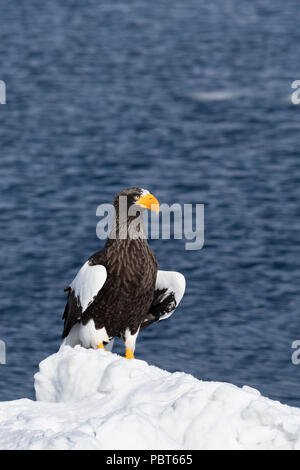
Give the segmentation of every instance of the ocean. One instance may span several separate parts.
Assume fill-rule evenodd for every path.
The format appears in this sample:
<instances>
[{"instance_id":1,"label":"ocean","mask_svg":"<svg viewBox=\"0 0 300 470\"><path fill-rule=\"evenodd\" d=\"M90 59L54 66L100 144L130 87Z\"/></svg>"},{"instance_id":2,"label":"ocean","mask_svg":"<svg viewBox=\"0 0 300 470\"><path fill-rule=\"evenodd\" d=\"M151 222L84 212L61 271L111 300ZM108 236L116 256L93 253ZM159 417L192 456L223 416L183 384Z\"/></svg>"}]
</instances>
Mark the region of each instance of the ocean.
<instances>
[{"instance_id":1,"label":"ocean","mask_svg":"<svg viewBox=\"0 0 300 470\"><path fill-rule=\"evenodd\" d=\"M108 1L102 0L40 2L30 0L16 4L0 1L0 79L6 83L6 104L0 106L0 239L1 275L0 339L6 343L6 365L0 365L0 401L34 397L33 375L38 369L39 362L59 348L63 324L61 319L66 300L64 290L85 260L105 244L96 235L98 204L112 202L114 195L123 188L137 186L150 190L162 204L205 204L205 242L202 250L186 251L185 240L149 240L162 269L181 271L187 280L186 294L176 313L168 320L143 331L138 338L136 357L169 371L185 371L202 380L223 381L256 388L269 397L291 405L300 406L300 367L292 364L292 342L300 338L300 208L300 157L299 153L300 107L291 103L292 82L300 78L298 45L300 40L300 12L297 0L225 0Z\"/></svg>"}]
</instances>

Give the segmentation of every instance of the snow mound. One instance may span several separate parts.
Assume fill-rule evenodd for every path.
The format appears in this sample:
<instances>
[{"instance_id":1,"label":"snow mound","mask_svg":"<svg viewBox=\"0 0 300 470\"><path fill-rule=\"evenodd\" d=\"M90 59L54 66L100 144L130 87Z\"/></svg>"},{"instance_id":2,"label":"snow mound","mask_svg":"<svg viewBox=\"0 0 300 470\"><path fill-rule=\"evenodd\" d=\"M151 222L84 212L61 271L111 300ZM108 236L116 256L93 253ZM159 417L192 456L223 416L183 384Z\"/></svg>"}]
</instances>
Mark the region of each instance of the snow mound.
<instances>
[{"instance_id":1,"label":"snow mound","mask_svg":"<svg viewBox=\"0 0 300 470\"><path fill-rule=\"evenodd\" d=\"M40 371L35 375L36 402L25 399L0 403L0 448L5 449L189 449L300 449L300 409L290 407L262 397L259 392L249 387L239 388L230 384L214 382L202 382L184 373L169 373L140 360L128 360L110 352L65 346L58 352L40 363Z\"/></svg>"}]
</instances>

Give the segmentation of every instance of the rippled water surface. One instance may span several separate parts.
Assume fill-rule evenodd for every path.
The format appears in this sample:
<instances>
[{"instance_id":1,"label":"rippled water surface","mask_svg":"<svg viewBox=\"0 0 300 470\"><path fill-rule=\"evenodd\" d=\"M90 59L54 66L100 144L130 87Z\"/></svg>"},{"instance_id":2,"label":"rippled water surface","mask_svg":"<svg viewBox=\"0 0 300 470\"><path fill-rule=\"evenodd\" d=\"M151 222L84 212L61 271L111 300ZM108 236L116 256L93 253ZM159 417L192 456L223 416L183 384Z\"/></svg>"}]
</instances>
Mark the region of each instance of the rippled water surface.
<instances>
[{"instance_id":1,"label":"rippled water surface","mask_svg":"<svg viewBox=\"0 0 300 470\"><path fill-rule=\"evenodd\" d=\"M0 106L0 230L1 282L0 338L7 344L7 365L0 366L0 400L33 397L33 375L40 361L59 347L65 296L64 289L86 258L104 244L96 236L96 208L100 203L111 202L114 194L124 187L141 186L151 190L162 203L205 203L205 247L199 251L186 251L183 240L158 240L150 242L162 268L180 270L187 278L186 296L176 314L167 322L151 327L139 336L136 356L170 371L185 371L205 380L227 381L239 385L248 384L274 399L300 406L300 368L291 364L291 342L300 337L300 209L300 164L299 155L300 107L290 104L291 82L300 78L298 45L300 41L300 12L297 0L245 1L156 0L61 2L28 1L21 3L0 2L0 78L7 84L7 104Z\"/></svg>"}]
</instances>

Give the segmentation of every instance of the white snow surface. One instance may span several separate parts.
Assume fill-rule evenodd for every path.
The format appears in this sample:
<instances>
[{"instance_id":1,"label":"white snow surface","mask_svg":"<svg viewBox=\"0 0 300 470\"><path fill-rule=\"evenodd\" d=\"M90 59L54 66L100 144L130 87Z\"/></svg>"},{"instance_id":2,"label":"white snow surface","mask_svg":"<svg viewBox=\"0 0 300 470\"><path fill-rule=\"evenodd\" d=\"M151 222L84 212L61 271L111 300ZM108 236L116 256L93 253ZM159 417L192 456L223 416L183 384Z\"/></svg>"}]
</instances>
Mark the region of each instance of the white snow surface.
<instances>
[{"instance_id":1,"label":"white snow surface","mask_svg":"<svg viewBox=\"0 0 300 470\"><path fill-rule=\"evenodd\" d=\"M129 360L107 351L64 346L59 351L41 362L39 371L35 377L36 401L25 399L0 403L0 449L153 449L157 450L186 449L300 449L300 410L263 397L255 390L249 387L240 388L227 383L200 381L190 375L181 372L171 373L150 365L141 360Z\"/></svg>"}]
</instances>

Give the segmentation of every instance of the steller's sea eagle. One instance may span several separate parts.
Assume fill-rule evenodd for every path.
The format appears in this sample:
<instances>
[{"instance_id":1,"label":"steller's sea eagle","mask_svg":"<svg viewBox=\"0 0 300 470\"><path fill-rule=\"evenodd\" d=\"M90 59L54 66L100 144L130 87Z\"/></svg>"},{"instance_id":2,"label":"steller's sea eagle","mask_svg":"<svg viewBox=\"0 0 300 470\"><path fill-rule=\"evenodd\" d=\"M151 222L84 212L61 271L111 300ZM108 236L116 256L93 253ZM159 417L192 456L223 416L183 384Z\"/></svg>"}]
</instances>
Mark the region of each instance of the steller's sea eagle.
<instances>
[{"instance_id":1,"label":"steller's sea eagle","mask_svg":"<svg viewBox=\"0 0 300 470\"><path fill-rule=\"evenodd\" d=\"M134 358L135 343L139 331L152 324L170 317L181 300L185 290L185 277L178 272L158 270L158 265L156 257L148 245L145 235L143 221L140 213L145 209L159 211L159 204L156 198L146 190L141 188L130 188L122 191L114 199L115 217L111 233L103 249L93 254L81 268L72 283L64 290L68 292L68 298L63 316L64 322L64 328L62 336L67 344L73 345L80 344L87 348L104 348L115 337L119 337L124 341L126 349L126 358ZM121 212L121 195L126 205L126 213L124 218Z\"/></svg>"}]
</instances>

